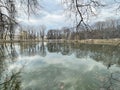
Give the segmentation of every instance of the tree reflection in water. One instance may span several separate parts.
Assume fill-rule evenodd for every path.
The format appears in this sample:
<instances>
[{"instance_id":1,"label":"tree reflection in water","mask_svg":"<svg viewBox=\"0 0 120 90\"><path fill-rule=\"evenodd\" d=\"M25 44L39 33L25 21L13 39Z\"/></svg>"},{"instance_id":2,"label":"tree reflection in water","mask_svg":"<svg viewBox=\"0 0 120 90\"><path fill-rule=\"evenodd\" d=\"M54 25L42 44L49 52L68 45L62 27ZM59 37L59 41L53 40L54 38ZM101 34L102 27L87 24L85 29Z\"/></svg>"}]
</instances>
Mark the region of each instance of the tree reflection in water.
<instances>
[{"instance_id":1,"label":"tree reflection in water","mask_svg":"<svg viewBox=\"0 0 120 90\"><path fill-rule=\"evenodd\" d=\"M72 53L73 54L78 58L90 57L99 62L101 62L102 61L105 66L106 64L107 69L109 70L112 65L118 65L119 67L120 63L120 54L119 56L120 51L120 47L118 46L102 45L90 45L86 44L88 45L82 44L62 44L60 43L56 44L52 43L48 43L47 47L49 52L55 52L55 53L59 52L63 55L69 55L69 53ZM110 74L104 79L103 78L103 82L100 82L105 84L99 88L101 89L99 90L116 90L113 88L117 87L120 88L120 71L116 72L118 73L114 72L110 73L110 70L109 72ZM70 46L69 47L69 48L66 47Z\"/></svg>"},{"instance_id":2,"label":"tree reflection in water","mask_svg":"<svg viewBox=\"0 0 120 90\"><path fill-rule=\"evenodd\" d=\"M120 57L119 52L120 54L120 48L119 46L101 45L87 45L83 44L65 43L47 43L47 45L46 45L43 43L19 43L17 44L10 43L6 44L0 44L0 79L1 77L0 84L0 89L3 90L22 90L21 87L22 82L21 77L21 72L23 68L18 70L14 70L10 72L8 69L9 64L16 62L17 59L19 55L24 56L33 56L38 55L42 57L44 57L48 55L46 54L53 53L58 53L62 55L73 55L77 58L79 59L87 57L89 57L98 62L102 62L105 66L106 65L108 72L106 72L107 74L105 75L108 75L103 77L105 78L98 78L101 82L100 90L116 90L113 88L117 87L120 88L119 81L120 83L120 72L110 72L112 64L113 65L120 66ZM63 71L57 72L57 76L55 71L63 70L58 68L58 70L55 69L57 69L56 65L55 67L52 67L52 71L50 68L51 68L51 66L49 67L43 71L40 75L43 75L43 79L46 75L47 78L47 73L51 71L51 73L50 75L54 75L53 74L56 76L49 76L50 82L45 81L41 87L42 88L44 89L44 84L53 85L49 87L47 87L47 90L51 87L52 90L52 86L54 86L54 83L52 83L52 79L56 78L61 75ZM58 86L58 90L64 89L65 87L71 87L69 86L70 85L66 86L64 82L62 82L56 81ZM75 90L79 90L81 82L80 80L77 80ZM84 81L82 81L86 83L88 82ZM20 48L16 48L16 46L18 47ZM20 54L18 53L20 50ZM46 70L46 72L44 71ZM101 75L102 77L102 74ZM77 75L76 76L77 78Z\"/></svg>"},{"instance_id":3,"label":"tree reflection in water","mask_svg":"<svg viewBox=\"0 0 120 90\"><path fill-rule=\"evenodd\" d=\"M11 43L9 44L0 44L0 70L3 70L1 71L5 70L5 69L9 63L7 62L15 62L15 60L16 60L18 56L17 52L15 48L15 45Z\"/></svg>"},{"instance_id":4,"label":"tree reflection in water","mask_svg":"<svg viewBox=\"0 0 120 90\"><path fill-rule=\"evenodd\" d=\"M47 46L47 48L50 53L55 52L53 53L58 53L58 52L62 54L63 55L69 55L74 54L77 58L81 58L88 57L92 58L97 61L101 61L106 65L109 67L110 65L115 64L120 65L120 54L119 56L120 51L120 47L118 46L119 47L108 45L100 45L84 44L76 44L70 43L72 44L68 43L64 44L60 43L48 43Z\"/></svg>"},{"instance_id":5,"label":"tree reflection in water","mask_svg":"<svg viewBox=\"0 0 120 90\"><path fill-rule=\"evenodd\" d=\"M17 70L11 71L9 70L8 66L12 63L16 62L18 55L17 50L16 52L15 44L11 43L3 43L5 44L0 44L0 90L21 90L20 88L21 84L20 75L22 69L15 71Z\"/></svg>"},{"instance_id":6,"label":"tree reflection in water","mask_svg":"<svg viewBox=\"0 0 120 90\"><path fill-rule=\"evenodd\" d=\"M103 84L100 89L101 90L118 90L120 88L120 72L112 72L114 73L110 73L108 77L104 78L101 83L103 83ZM114 89L117 88L118 88L118 89Z\"/></svg>"},{"instance_id":7,"label":"tree reflection in water","mask_svg":"<svg viewBox=\"0 0 120 90\"><path fill-rule=\"evenodd\" d=\"M20 49L21 55L26 56L30 56L39 55L43 57L45 57L47 53L46 52L46 48L44 44L45 43L36 43L38 42L31 43L25 42L27 43L20 43Z\"/></svg>"},{"instance_id":8,"label":"tree reflection in water","mask_svg":"<svg viewBox=\"0 0 120 90\"><path fill-rule=\"evenodd\" d=\"M40 53L39 51L40 56L46 57L44 56L46 56L46 52L44 43L43 41L40 47Z\"/></svg>"},{"instance_id":9,"label":"tree reflection in water","mask_svg":"<svg viewBox=\"0 0 120 90\"><path fill-rule=\"evenodd\" d=\"M8 73L8 74L4 74L4 77L2 77L2 80L1 80L2 82L0 83L0 90L21 90L21 76L20 76L21 70L18 71L17 72L14 71L14 72ZM4 79L3 79L4 78Z\"/></svg>"}]
</instances>

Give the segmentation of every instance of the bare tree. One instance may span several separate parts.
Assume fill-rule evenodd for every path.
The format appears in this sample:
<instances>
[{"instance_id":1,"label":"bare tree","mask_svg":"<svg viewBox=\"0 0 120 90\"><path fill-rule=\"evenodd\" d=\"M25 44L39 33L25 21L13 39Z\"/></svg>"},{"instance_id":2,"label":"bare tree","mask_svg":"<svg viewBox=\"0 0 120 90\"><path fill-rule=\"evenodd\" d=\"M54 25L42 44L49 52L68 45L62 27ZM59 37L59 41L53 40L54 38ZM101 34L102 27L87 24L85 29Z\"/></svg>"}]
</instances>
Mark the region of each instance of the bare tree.
<instances>
[{"instance_id":1,"label":"bare tree","mask_svg":"<svg viewBox=\"0 0 120 90\"><path fill-rule=\"evenodd\" d=\"M45 25L40 25L40 37L42 38L42 42L44 42L44 39L46 27Z\"/></svg>"},{"instance_id":2,"label":"bare tree","mask_svg":"<svg viewBox=\"0 0 120 90\"><path fill-rule=\"evenodd\" d=\"M89 25L87 23L88 20L91 16L96 15L96 10L99 10L97 8L101 6L105 6L101 4L100 0L62 0L63 4L64 4L67 11L71 13L68 14L73 18L74 15L74 19L75 21L74 22L75 26L73 26L76 30L75 34L76 33L75 37L76 41L79 37L79 30L81 27L82 26L88 31L90 29L91 29ZM86 38L89 36L85 36Z\"/></svg>"},{"instance_id":3,"label":"bare tree","mask_svg":"<svg viewBox=\"0 0 120 90\"><path fill-rule=\"evenodd\" d=\"M62 0L63 4L66 6L66 10L70 11L73 15L72 16L74 15L76 19L76 23L78 28L82 23L86 28L87 26L87 25L85 21L85 19L88 19L90 15L96 15L95 10L96 8L97 10L97 7L101 6L105 6L101 4L100 0Z\"/></svg>"},{"instance_id":4,"label":"bare tree","mask_svg":"<svg viewBox=\"0 0 120 90\"><path fill-rule=\"evenodd\" d=\"M66 27L63 27L62 30L62 34L63 32L62 37L63 39L68 40L70 33L70 29Z\"/></svg>"},{"instance_id":5,"label":"bare tree","mask_svg":"<svg viewBox=\"0 0 120 90\"><path fill-rule=\"evenodd\" d=\"M28 20L31 14L35 14L39 11L41 7L39 3L39 0L18 0L18 3L22 4L19 6L22 8L23 12L25 12L28 16ZM26 10L26 8L27 8L27 9Z\"/></svg>"},{"instance_id":6,"label":"bare tree","mask_svg":"<svg viewBox=\"0 0 120 90\"><path fill-rule=\"evenodd\" d=\"M18 5L16 4L20 3L20 7L23 11L24 12L28 15L28 20L31 13L34 13L35 15L36 10L41 9L39 8L39 4L38 0L0 0L0 29L1 27L0 32L2 40L4 36L6 37L7 35L8 34L10 38L10 40L13 40L15 32L15 27L16 23L18 25L16 18L16 14L18 10L19 12L18 8ZM4 35L3 35L5 31L5 28L7 29L6 32L7 31L5 35ZM27 11L26 9L27 7Z\"/></svg>"}]
</instances>

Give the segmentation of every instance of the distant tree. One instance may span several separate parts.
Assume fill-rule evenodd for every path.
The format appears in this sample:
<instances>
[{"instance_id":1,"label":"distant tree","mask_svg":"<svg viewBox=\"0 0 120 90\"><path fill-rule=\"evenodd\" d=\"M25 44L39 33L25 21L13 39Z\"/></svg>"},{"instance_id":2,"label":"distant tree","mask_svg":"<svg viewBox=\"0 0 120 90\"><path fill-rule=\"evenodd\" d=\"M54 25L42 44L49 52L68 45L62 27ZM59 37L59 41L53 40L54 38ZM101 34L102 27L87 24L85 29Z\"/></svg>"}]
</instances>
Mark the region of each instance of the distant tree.
<instances>
[{"instance_id":1,"label":"distant tree","mask_svg":"<svg viewBox=\"0 0 120 90\"><path fill-rule=\"evenodd\" d=\"M64 39L68 40L70 33L70 29L66 27L64 27L61 29L62 33L62 39Z\"/></svg>"},{"instance_id":2,"label":"distant tree","mask_svg":"<svg viewBox=\"0 0 120 90\"><path fill-rule=\"evenodd\" d=\"M45 25L40 25L40 36L42 39L42 43L44 40L44 39L46 27Z\"/></svg>"}]
</instances>

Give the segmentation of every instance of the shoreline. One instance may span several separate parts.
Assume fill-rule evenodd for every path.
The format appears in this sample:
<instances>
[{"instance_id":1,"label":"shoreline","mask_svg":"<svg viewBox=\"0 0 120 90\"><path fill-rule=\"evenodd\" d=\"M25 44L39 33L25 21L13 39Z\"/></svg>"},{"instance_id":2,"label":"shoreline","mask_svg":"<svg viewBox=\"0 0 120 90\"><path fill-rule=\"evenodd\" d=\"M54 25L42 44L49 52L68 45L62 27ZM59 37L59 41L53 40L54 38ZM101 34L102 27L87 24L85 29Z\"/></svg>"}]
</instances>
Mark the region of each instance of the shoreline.
<instances>
[{"instance_id":1,"label":"shoreline","mask_svg":"<svg viewBox=\"0 0 120 90\"><path fill-rule=\"evenodd\" d=\"M106 45L116 45L120 46L120 38L117 38L113 39L91 39L77 40L57 40L59 41L53 40L48 41L51 43L57 43L55 42L62 43L66 43L64 42L69 43L75 43L88 44L93 44Z\"/></svg>"},{"instance_id":2,"label":"shoreline","mask_svg":"<svg viewBox=\"0 0 120 90\"><path fill-rule=\"evenodd\" d=\"M110 45L119 45L120 47L120 38L117 38L113 39L92 39L78 40L62 40L64 39L58 40L49 40L45 39L44 42L57 43L55 42L60 43L66 43L64 42L71 43L76 43L89 44L97 44ZM31 43L34 42L43 42L40 40L11 40L13 41L9 40L0 40L0 43L18 43L31 42Z\"/></svg>"},{"instance_id":3,"label":"shoreline","mask_svg":"<svg viewBox=\"0 0 120 90\"><path fill-rule=\"evenodd\" d=\"M119 45L120 47L120 39L116 38L118 39L91 39L81 40L75 41L79 43L92 44L97 44L110 45Z\"/></svg>"}]
</instances>

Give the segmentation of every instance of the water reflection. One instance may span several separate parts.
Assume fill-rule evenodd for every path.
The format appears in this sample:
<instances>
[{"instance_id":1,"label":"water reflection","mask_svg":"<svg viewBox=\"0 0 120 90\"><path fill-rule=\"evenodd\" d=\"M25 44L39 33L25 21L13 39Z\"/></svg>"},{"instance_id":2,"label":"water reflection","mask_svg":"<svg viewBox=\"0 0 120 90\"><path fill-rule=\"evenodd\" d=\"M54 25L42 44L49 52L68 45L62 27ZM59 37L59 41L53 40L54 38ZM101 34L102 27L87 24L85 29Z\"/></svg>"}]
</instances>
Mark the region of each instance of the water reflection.
<instances>
[{"instance_id":1,"label":"water reflection","mask_svg":"<svg viewBox=\"0 0 120 90\"><path fill-rule=\"evenodd\" d=\"M8 65L8 63L13 62L15 62L16 58L17 60L18 55L16 51L15 46L14 44L0 44L0 73L5 70L5 69Z\"/></svg>"},{"instance_id":2,"label":"water reflection","mask_svg":"<svg viewBox=\"0 0 120 90\"><path fill-rule=\"evenodd\" d=\"M120 57L119 55L120 51L120 47L118 46L102 45L91 45L67 43L30 43L26 42L28 43L15 43L17 44L10 43L4 44L0 44L0 89L3 90L119 90L120 88L120 67L119 69L120 61Z\"/></svg>"},{"instance_id":3,"label":"water reflection","mask_svg":"<svg viewBox=\"0 0 120 90\"><path fill-rule=\"evenodd\" d=\"M16 72L14 71L15 72L4 73L4 75L1 79L0 88L0 90L21 90L21 76L20 75L21 71Z\"/></svg>"},{"instance_id":4,"label":"water reflection","mask_svg":"<svg viewBox=\"0 0 120 90\"><path fill-rule=\"evenodd\" d=\"M33 56L39 54L41 56L45 57L46 56L46 52L44 43L30 43L26 42L28 43L20 43L20 54L23 55L27 56L25 55L29 56Z\"/></svg>"},{"instance_id":5,"label":"water reflection","mask_svg":"<svg viewBox=\"0 0 120 90\"><path fill-rule=\"evenodd\" d=\"M100 88L103 90L117 90L114 88L116 88L120 89L120 77L119 79L120 75L120 72L113 72L115 73L110 73L109 77L105 78L102 83L103 83L103 86Z\"/></svg>"},{"instance_id":6,"label":"water reflection","mask_svg":"<svg viewBox=\"0 0 120 90\"><path fill-rule=\"evenodd\" d=\"M97 61L101 61L105 63L103 64L107 64L108 67L110 67L110 65L116 64L120 65L120 54L119 56L120 51L120 47L107 45L90 45L86 44L88 45L82 44L59 44L61 43L56 44L52 43L48 43L47 46L49 52L54 52L58 53L59 52L63 55L67 55L76 54L74 55L78 58L84 58L88 56L92 58Z\"/></svg>"},{"instance_id":7,"label":"water reflection","mask_svg":"<svg viewBox=\"0 0 120 90\"><path fill-rule=\"evenodd\" d=\"M19 55L18 54L16 50L15 44L11 43L6 43L8 44L0 44L0 90L22 90L20 88L20 84L21 82L19 78L20 78L19 73L20 75L20 71L12 71L14 70L10 71L9 68L9 67L12 63L16 62L17 59Z\"/></svg>"}]
</instances>

